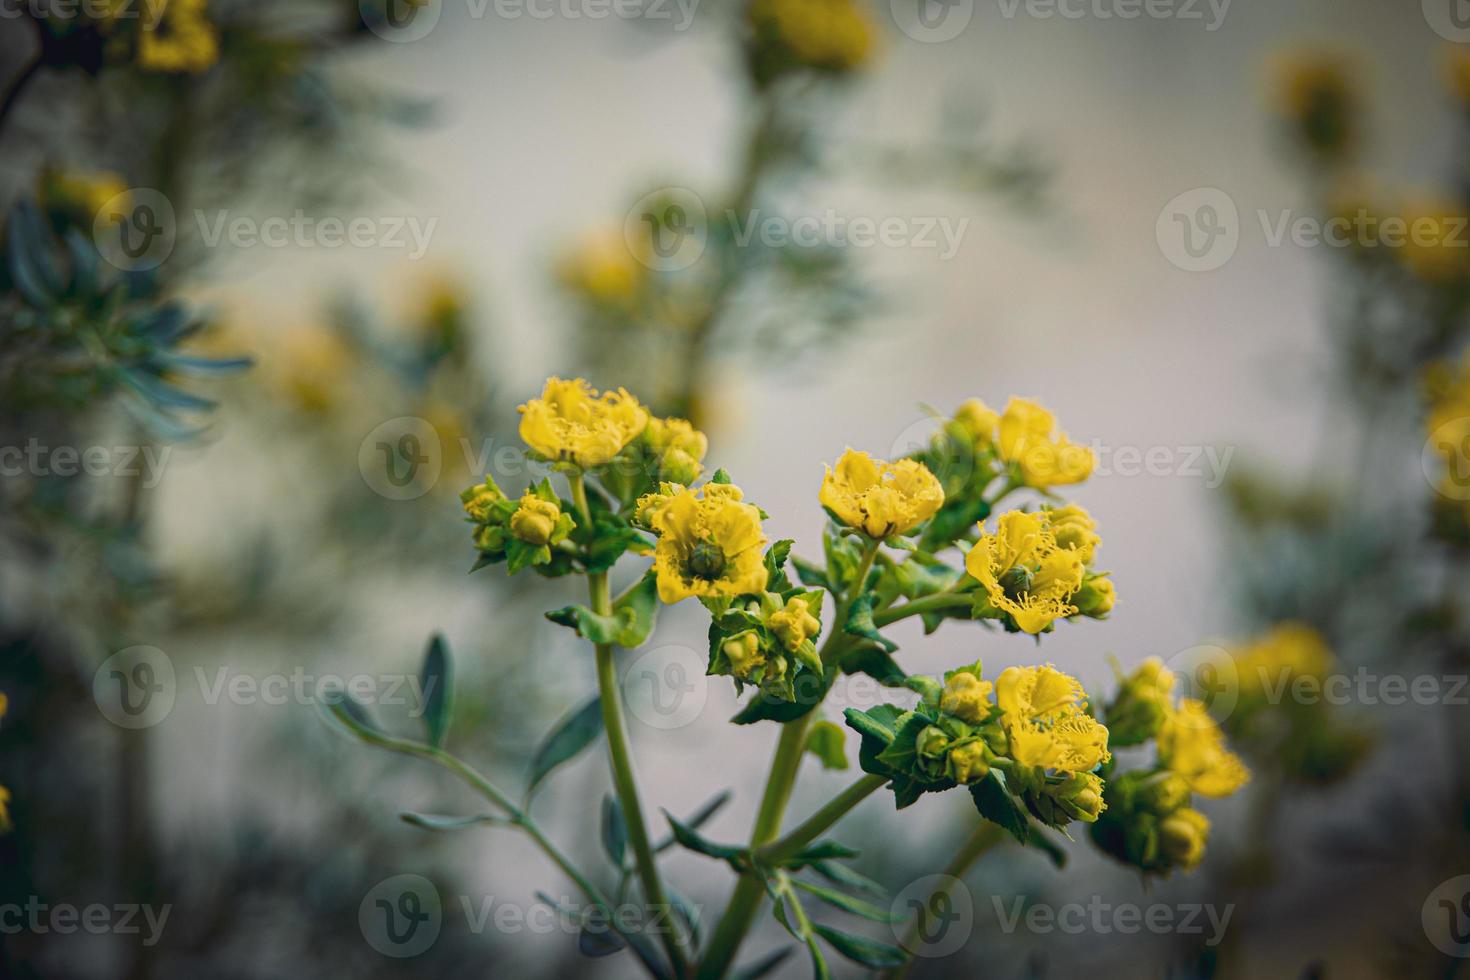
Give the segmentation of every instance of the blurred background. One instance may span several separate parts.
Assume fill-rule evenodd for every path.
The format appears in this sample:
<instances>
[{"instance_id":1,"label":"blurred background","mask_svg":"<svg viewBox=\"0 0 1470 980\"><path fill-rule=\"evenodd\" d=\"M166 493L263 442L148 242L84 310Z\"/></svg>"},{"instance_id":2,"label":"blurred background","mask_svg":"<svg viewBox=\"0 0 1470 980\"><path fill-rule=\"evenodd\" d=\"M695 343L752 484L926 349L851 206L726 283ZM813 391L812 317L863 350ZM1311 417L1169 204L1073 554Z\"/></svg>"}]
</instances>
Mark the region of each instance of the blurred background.
<instances>
[{"instance_id":1,"label":"blurred background","mask_svg":"<svg viewBox=\"0 0 1470 980\"><path fill-rule=\"evenodd\" d=\"M982 656L989 669L1050 659L1097 692L1149 655L1185 672L1284 623L1307 623L1353 683L1346 697L1279 720L1294 746L1232 729L1255 774L1244 795L1213 805L1211 854L1197 871L1148 884L1077 835L1063 872L1033 851L999 848L964 877L973 899L970 941L913 972L1008 977L1455 977L1469 953L1470 825L1466 598L1470 375L1461 359L1470 301L1470 33L1458 3L1004 0L552 2L231 3L175 0L158 7L32 1L6 6L0 24L0 183L7 215L0 325L0 446L15 448L0 479L0 773L10 830L0 841L0 903L107 907L102 929L3 928L4 974L22 977L637 975L632 957L584 958L574 932L497 929L475 913L564 895L569 884L520 836L488 827L438 835L399 820L402 811L467 812L467 794L428 767L363 750L319 723L312 693L324 678L368 677L385 725L407 729L424 644L443 633L461 685L452 748L515 785L544 734L594 690L589 651L540 615L574 600L567 583L478 571L457 494L487 472L517 493L534 473L520 454L515 411L553 373L619 387L709 433L710 455L771 515L767 533L817 549L821 468L850 446L890 459L917 449L964 398L1035 397L1100 459L1094 477L1069 495L1095 515L1120 599L1108 621L1063 625L1040 649L1026 636L895 628L905 670L935 673ZM754 815L775 726L733 727L734 686L703 675L705 625L697 609L671 608L648 648L623 655L640 779L649 808L683 815L731 789L705 833L740 840ZM900 815L878 796L847 819L841 834L892 893L943 867L976 820L968 801L933 795ZM1031 903L1230 908L1228 929L1008 928L1012 898ZM428 878L444 903L437 939L410 959L388 954L361 912L382 882L405 873ZM571 853L595 862L606 765L592 752L547 783L534 812ZM666 872L711 919L727 899L731 875L715 861L671 851ZM809 812L852 778L812 767L799 781L793 813ZM122 905L170 910L157 932L119 927ZM1427 221L1424 241L1385 245L1390 218ZM68 473L57 447L101 448L94 470ZM1383 678L1430 679L1424 697L1395 698ZM1333 216L1351 218L1342 244L1311 238ZM777 948L785 937L764 920L746 953ZM131 713L128 681L167 693ZM795 956L776 975L810 972Z\"/></svg>"}]
</instances>

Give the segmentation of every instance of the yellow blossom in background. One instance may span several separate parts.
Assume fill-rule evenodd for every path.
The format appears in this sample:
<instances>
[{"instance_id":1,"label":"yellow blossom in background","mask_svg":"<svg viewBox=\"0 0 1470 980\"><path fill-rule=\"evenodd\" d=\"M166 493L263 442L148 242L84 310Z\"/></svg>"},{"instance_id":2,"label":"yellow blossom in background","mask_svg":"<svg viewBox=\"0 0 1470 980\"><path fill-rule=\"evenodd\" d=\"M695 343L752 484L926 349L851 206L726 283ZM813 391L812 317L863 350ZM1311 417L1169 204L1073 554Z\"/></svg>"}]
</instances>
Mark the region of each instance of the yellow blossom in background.
<instances>
[{"instance_id":1,"label":"yellow blossom in background","mask_svg":"<svg viewBox=\"0 0 1470 980\"><path fill-rule=\"evenodd\" d=\"M708 449L708 438L687 420L676 418L661 419L651 416L642 436L657 463L659 479L686 484L692 483L702 471L702 464Z\"/></svg>"},{"instance_id":2,"label":"yellow blossom in background","mask_svg":"<svg viewBox=\"0 0 1470 980\"><path fill-rule=\"evenodd\" d=\"M907 532L934 515L944 502L944 492L937 478L921 462L906 459L891 463L873 459L866 453L848 449L833 467L828 467L819 493L820 503L834 514L843 524L862 531L875 540Z\"/></svg>"},{"instance_id":3,"label":"yellow blossom in background","mask_svg":"<svg viewBox=\"0 0 1470 980\"><path fill-rule=\"evenodd\" d=\"M1470 52L1466 51L1462 45L1456 44L1447 47L1444 52L1442 74L1446 88L1450 95L1464 106L1470 106Z\"/></svg>"},{"instance_id":4,"label":"yellow blossom in background","mask_svg":"<svg viewBox=\"0 0 1470 980\"><path fill-rule=\"evenodd\" d=\"M1085 575L1084 561L1073 549L1060 547L1045 512L1031 513L1011 511L999 518L996 534L986 534L982 523L980 538L966 556L966 571L981 584L992 606L1011 615L1020 629L1031 634L1039 633L1056 620L1072 615L1079 610L1069 600L1081 588Z\"/></svg>"},{"instance_id":5,"label":"yellow blossom in background","mask_svg":"<svg viewBox=\"0 0 1470 980\"><path fill-rule=\"evenodd\" d=\"M1208 797L1224 797L1233 794L1249 780L1249 772L1240 758L1226 748L1224 735L1202 701L1186 697L1165 721L1156 736L1160 763L1186 781L1192 791Z\"/></svg>"},{"instance_id":6,"label":"yellow blossom in background","mask_svg":"<svg viewBox=\"0 0 1470 980\"><path fill-rule=\"evenodd\" d=\"M169 0L159 21L152 25L145 25L138 37L138 64L145 70L166 73L200 73L215 64L219 57L219 40L217 31L206 15L207 0Z\"/></svg>"},{"instance_id":7,"label":"yellow blossom in background","mask_svg":"<svg viewBox=\"0 0 1470 980\"><path fill-rule=\"evenodd\" d=\"M993 685L988 681L967 670L955 672L946 682L940 699L940 710L970 724L980 724L990 711Z\"/></svg>"},{"instance_id":8,"label":"yellow blossom in background","mask_svg":"<svg viewBox=\"0 0 1470 980\"><path fill-rule=\"evenodd\" d=\"M952 419L958 423L970 434L973 444L977 449L993 445L996 440L1001 414L990 408L978 398L967 399L956 410Z\"/></svg>"},{"instance_id":9,"label":"yellow blossom in background","mask_svg":"<svg viewBox=\"0 0 1470 980\"><path fill-rule=\"evenodd\" d=\"M995 684L996 701L1002 712L1002 720L1010 745L1010 755L1022 765L1065 772L1087 772L1108 759L1108 729L1086 713L1085 692L1078 680L1047 665L1035 667L1011 667L1002 672Z\"/></svg>"},{"instance_id":10,"label":"yellow blossom in background","mask_svg":"<svg viewBox=\"0 0 1470 980\"><path fill-rule=\"evenodd\" d=\"M642 288L650 267L633 252L621 227L608 227L588 234L575 243L558 262L556 268L558 278L567 287L603 305L627 305Z\"/></svg>"},{"instance_id":11,"label":"yellow blossom in background","mask_svg":"<svg viewBox=\"0 0 1470 980\"><path fill-rule=\"evenodd\" d=\"M315 324L288 327L262 358L263 376L285 392L301 410L322 414L336 407L345 393L349 376L356 363L356 355L344 339L334 330Z\"/></svg>"},{"instance_id":12,"label":"yellow blossom in background","mask_svg":"<svg viewBox=\"0 0 1470 980\"><path fill-rule=\"evenodd\" d=\"M583 379L564 380L554 377L547 380L542 396L521 406L520 436L526 444L547 459L569 462L586 469L605 464L642 432L648 421L648 413L627 390L598 393Z\"/></svg>"},{"instance_id":13,"label":"yellow blossom in background","mask_svg":"<svg viewBox=\"0 0 1470 980\"><path fill-rule=\"evenodd\" d=\"M1470 273L1470 239L1466 232L1468 218L1464 207L1451 198L1429 195L1416 195L1406 199L1403 209L1403 219L1406 229L1402 246L1399 251L1405 265L1415 276L1427 283L1439 285L1456 282Z\"/></svg>"},{"instance_id":14,"label":"yellow blossom in background","mask_svg":"<svg viewBox=\"0 0 1470 980\"><path fill-rule=\"evenodd\" d=\"M1358 87L1353 78L1360 73L1354 60L1339 51L1302 49L1279 54L1271 64L1272 101L1276 110L1293 128L1297 137L1310 149L1324 158L1336 159L1342 157L1356 143L1359 109Z\"/></svg>"},{"instance_id":15,"label":"yellow blossom in background","mask_svg":"<svg viewBox=\"0 0 1470 980\"><path fill-rule=\"evenodd\" d=\"M997 424L999 454L1004 461L1015 464L1025 485L1039 489L1082 482L1091 475L1095 466L1095 456L1090 448L1072 443L1063 432L1058 432L1054 416L1037 402L1021 398L1011 398Z\"/></svg>"},{"instance_id":16,"label":"yellow blossom in background","mask_svg":"<svg viewBox=\"0 0 1470 980\"><path fill-rule=\"evenodd\" d=\"M853 0L754 0L749 9L749 21L759 40L768 35L773 37L798 61L812 68L838 72L850 71L869 61L876 47L876 32L870 16Z\"/></svg>"},{"instance_id":17,"label":"yellow blossom in background","mask_svg":"<svg viewBox=\"0 0 1470 980\"><path fill-rule=\"evenodd\" d=\"M1304 676L1322 680L1331 670L1336 659L1318 632L1304 623L1287 622L1279 625L1233 655L1240 696L1246 698L1263 696L1267 691L1282 689L1294 676Z\"/></svg>"},{"instance_id":18,"label":"yellow blossom in background","mask_svg":"<svg viewBox=\"0 0 1470 980\"><path fill-rule=\"evenodd\" d=\"M742 501L741 490L729 484L707 484L701 492L679 489L651 514L652 527L658 537L654 558L659 598L669 605L692 596L703 597L735 596L759 592L767 582L762 550L767 541L761 526L760 510Z\"/></svg>"},{"instance_id":19,"label":"yellow blossom in background","mask_svg":"<svg viewBox=\"0 0 1470 980\"><path fill-rule=\"evenodd\" d=\"M13 829L13 825L9 810L9 804L11 797L9 790L5 786L0 786L0 833L8 833Z\"/></svg>"},{"instance_id":20,"label":"yellow blossom in background","mask_svg":"<svg viewBox=\"0 0 1470 980\"><path fill-rule=\"evenodd\" d=\"M121 175L108 171L87 172L54 170L43 171L40 181L40 196L48 208L72 214L89 225L106 204L129 192L129 186ZM118 210L127 211L129 206L125 197L118 204Z\"/></svg>"},{"instance_id":21,"label":"yellow blossom in background","mask_svg":"<svg viewBox=\"0 0 1470 980\"><path fill-rule=\"evenodd\" d=\"M1162 856L1173 866L1186 871L1196 868L1203 858L1209 836L1210 822L1204 814L1191 808L1185 807L1174 811L1159 823L1159 848Z\"/></svg>"}]
</instances>

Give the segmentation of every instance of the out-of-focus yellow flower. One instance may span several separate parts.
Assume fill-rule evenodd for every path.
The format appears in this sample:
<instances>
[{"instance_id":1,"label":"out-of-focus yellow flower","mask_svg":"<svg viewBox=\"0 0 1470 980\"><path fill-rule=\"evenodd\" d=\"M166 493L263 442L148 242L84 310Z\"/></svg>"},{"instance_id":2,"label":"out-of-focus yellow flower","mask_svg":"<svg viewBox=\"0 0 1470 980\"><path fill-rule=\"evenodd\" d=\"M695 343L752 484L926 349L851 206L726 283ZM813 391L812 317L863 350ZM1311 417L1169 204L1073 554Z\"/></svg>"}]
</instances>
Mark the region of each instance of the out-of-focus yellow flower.
<instances>
[{"instance_id":1,"label":"out-of-focus yellow flower","mask_svg":"<svg viewBox=\"0 0 1470 980\"><path fill-rule=\"evenodd\" d=\"M1085 569L1082 559L1073 549L1059 547L1045 512L1033 513L1012 511L1000 516L996 534L986 534L982 523L980 538L966 556L966 571L983 586L991 605L1011 616L1023 631L1035 635L1057 620L1074 614L1079 610L1069 601L1083 584Z\"/></svg>"},{"instance_id":2,"label":"out-of-focus yellow flower","mask_svg":"<svg viewBox=\"0 0 1470 980\"><path fill-rule=\"evenodd\" d=\"M1464 106L1470 106L1470 54L1459 44L1452 44L1445 49L1443 60L1443 79L1449 94Z\"/></svg>"},{"instance_id":3,"label":"out-of-focus yellow flower","mask_svg":"<svg viewBox=\"0 0 1470 980\"><path fill-rule=\"evenodd\" d=\"M1042 513L1046 516L1058 546L1072 550L1086 565L1091 563L1101 539L1096 532L1096 522L1086 510L1074 504L1058 507L1044 507Z\"/></svg>"},{"instance_id":4,"label":"out-of-focus yellow flower","mask_svg":"<svg viewBox=\"0 0 1470 980\"><path fill-rule=\"evenodd\" d=\"M1198 866L1204 855L1209 836L1210 822L1205 815L1196 810L1187 807L1176 810L1159 823L1159 849L1161 854L1172 866L1188 871Z\"/></svg>"},{"instance_id":5,"label":"out-of-focus yellow flower","mask_svg":"<svg viewBox=\"0 0 1470 980\"><path fill-rule=\"evenodd\" d=\"M998 448L1002 459L1017 466L1023 484L1038 489L1082 482L1090 476L1095 466L1095 456L1090 448L1072 443L1065 434L1057 431L1055 417L1035 401L1012 397L998 421Z\"/></svg>"},{"instance_id":6,"label":"out-of-focus yellow flower","mask_svg":"<svg viewBox=\"0 0 1470 980\"><path fill-rule=\"evenodd\" d=\"M848 449L833 467L828 467L819 494L820 503L846 525L862 531L875 540L906 532L932 517L944 502L944 492L937 478L920 462L907 459L891 463L873 459L866 453Z\"/></svg>"},{"instance_id":7,"label":"out-of-focus yellow flower","mask_svg":"<svg viewBox=\"0 0 1470 980\"><path fill-rule=\"evenodd\" d=\"M619 306L629 304L643 288L650 267L631 249L622 227L608 227L589 233L575 243L556 264L558 278L569 288L601 304Z\"/></svg>"},{"instance_id":8,"label":"out-of-focus yellow flower","mask_svg":"<svg viewBox=\"0 0 1470 980\"><path fill-rule=\"evenodd\" d=\"M946 682L940 700L940 710L970 724L980 724L992 708L991 698L994 690L992 683L967 670L961 670L951 675Z\"/></svg>"},{"instance_id":9,"label":"out-of-focus yellow flower","mask_svg":"<svg viewBox=\"0 0 1470 980\"><path fill-rule=\"evenodd\" d=\"M701 493L684 488L674 493L651 514L651 524L658 537L654 558L659 598L670 605L691 596L702 597L736 596L761 592L767 580L762 550L767 540L763 532L759 508L743 502L740 488L726 484L706 484Z\"/></svg>"},{"instance_id":10,"label":"out-of-focus yellow flower","mask_svg":"<svg viewBox=\"0 0 1470 980\"><path fill-rule=\"evenodd\" d=\"M1209 713L1204 702L1186 697L1164 722L1156 738L1160 763L1183 778L1193 791L1207 797L1226 797L1240 789L1249 780L1249 771L1239 757L1226 748L1224 734Z\"/></svg>"},{"instance_id":11,"label":"out-of-focus yellow flower","mask_svg":"<svg viewBox=\"0 0 1470 980\"><path fill-rule=\"evenodd\" d=\"M864 10L853 0L754 0L749 9L749 20L758 44L771 36L799 62L811 68L835 72L851 71L869 61L877 47L874 24Z\"/></svg>"},{"instance_id":12,"label":"out-of-focus yellow flower","mask_svg":"<svg viewBox=\"0 0 1470 980\"><path fill-rule=\"evenodd\" d=\"M289 327L281 336L279 343L266 353L263 362L266 376L274 380L301 410L316 413L327 413L339 404L347 379L356 359L353 350L336 331L316 324Z\"/></svg>"},{"instance_id":13,"label":"out-of-focus yellow flower","mask_svg":"<svg viewBox=\"0 0 1470 980\"><path fill-rule=\"evenodd\" d=\"M627 390L598 393L583 379L565 380L553 377L547 381L541 397L521 406L520 436L527 445L547 459L574 463L583 469L606 464L644 430L649 414Z\"/></svg>"},{"instance_id":14,"label":"out-of-focus yellow flower","mask_svg":"<svg viewBox=\"0 0 1470 980\"><path fill-rule=\"evenodd\" d=\"M976 448L995 445L1001 414L990 408L981 399L973 398L967 400L956 409L953 419L969 433Z\"/></svg>"},{"instance_id":15,"label":"out-of-focus yellow flower","mask_svg":"<svg viewBox=\"0 0 1470 980\"><path fill-rule=\"evenodd\" d=\"M1318 632L1303 623L1287 622L1277 626L1233 655L1240 697L1247 699L1261 697L1269 690L1283 690L1293 677L1304 676L1321 681L1331 670L1336 659Z\"/></svg>"},{"instance_id":16,"label":"out-of-focus yellow flower","mask_svg":"<svg viewBox=\"0 0 1470 980\"><path fill-rule=\"evenodd\" d=\"M8 789L0 784L0 833L8 833L13 829L13 825L9 810L9 803L11 799L11 795Z\"/></svg>"},{"instance_id":17,"label":"out-of-focus yellow flower","mask_svg":"<svg viewBox=\"0 0 1470 980\"><path fill-rule=\"evenodd\" d=\"M642 436L657 464L659 480L691 485L703 470L702 462L707 452L708 438L687 420L675 418L661 419L651 416Z\"/></svg>"},{"instance_id":18,"label":"out-of-focus yellow flower","mask_svg":"<svg viewBox=\"0 0 1470 980\"><path fill-rule=\"evenodd\" d=\"M808 600L799 596L795 596L785 602L783 608L772 613L765 621L788 652L795 653L804 642L817 636L821 629L821 621L812 613Z\"/></svg>"},{"instance_id":19,"label":"out-of-focus yellow flower","mask_svg":"<svg viewBox=\"0 0 1470 980\"><path fill-rule=\"evenodd\" d=\"M1446 361L1434 364L1425 373L1424 386L1429 405L1426 421L1426 431L1430 449L1442 458L1445 468L1441 482L1437 488L1447 502L1470 500L1470 470L1467 466L1466 446L1470 446L1470 350L1458 364Z\"/></svg>"},{"instance_id":20,"label":"out-of-focus yellow flower","mask_svg":"<svg viewBox=\"0 0 1470 980\"><path fill-rule=\"evenodd\" d=\"M1416 196L1406 199L1403 210L1406 233L1400 253L1406 267L1417 277L1427 283L1439 285L1456 282L1470 274L1470 239L1465 232L1470 221L1463 206L1448 198L1428 196Z\"/></svg>"},{"instance_id":21,"label":"out-of-focus yellow flower","mask_svg":"<svg viewBox=\"0 0 1470 980\"><path fill-rule=\"evenodd\" d=\"M208 0L169 0L157 24L144 25L138 37L138 64L144 70L165 73L200 73L215 64L219 57L219 40L217 30L207 17L206 10Z\"/></svg>"},{"instance_id":22,"label":"out-of-focus yellow flower","mask_svg":"<svg viewBox=\"0 0 1470 980\"><path fill-rule=\"evenodd\" d=\"M1107 728L1086 713L1085 692L1078 680L1048 665L1033 667L1011 667L1002 672L996 683L996 702L1003 712L1002 721L1010 746L1010 756L1022 765L1064 772L1088 772L1109 758Z\"/></svg>"},{"instance_id":23,"label":"out-of-focus yellow flower","mask_svg":"<svg viewBox=\"0 0 1470 980\"><path fill-rule=\"evenodd\" d=\"M1173 692L1176 681L1176 675L1158 657L1149 657L1120 683L1118 692L1105 715L1116 745L1136 745L1155 735L1173 711Z\"/></svg>"},{"instance_id":24,"label":"out-of-focus yellow flower","mask_svg":"<svg viewBox=\"0 0 1470 980\"><path fill-rule=\"evenodd\" d=\"M48 170L41 177L41 197L47 208L68 213L87 223L92 222L105 205L129 191L128 183L118 174L108 171L90 172ZM125 197L119 203L119 210L127 210L129 206Z\"/></svg>"},{"instance_id":25,"label":"out-of-focus yellow flower","mask_svg":"<svg viewBox=\"0 0 1470 980\"><path fill-rule=\"evenodd\" d=\"M1356 69L1353 59L1339 52L1320 50L1297 50L1277 55L1271 66L1273 97L1276 110L1293 128L1297 137L1313 152L1326 159L1335 160L1344 156L1356 140L1359 109L1358 90L1352 79Z\"/></svg>"}]
</instances>

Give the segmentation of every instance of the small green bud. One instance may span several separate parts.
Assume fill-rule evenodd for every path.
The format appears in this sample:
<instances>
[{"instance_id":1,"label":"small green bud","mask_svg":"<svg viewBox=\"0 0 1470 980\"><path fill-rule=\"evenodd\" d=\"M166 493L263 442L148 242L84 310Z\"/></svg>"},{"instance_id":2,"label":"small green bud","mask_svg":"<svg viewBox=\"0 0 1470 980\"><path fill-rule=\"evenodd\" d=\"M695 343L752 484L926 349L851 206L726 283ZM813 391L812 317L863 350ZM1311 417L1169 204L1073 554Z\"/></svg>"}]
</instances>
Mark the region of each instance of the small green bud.
<instances>
[{"instance_id":1,"label":"small green bud","mask_svg":"<svg viewBox=\"0 0 1470 980\"><path fill-rule=\"evenodd\" d=\"M1105 619L1115 605L1115 588L1107 573L1087 575L1082 586L1073 596L1071 601L1078 609L1080 615L1096 619Z\"/></svg>"}]
</instances>

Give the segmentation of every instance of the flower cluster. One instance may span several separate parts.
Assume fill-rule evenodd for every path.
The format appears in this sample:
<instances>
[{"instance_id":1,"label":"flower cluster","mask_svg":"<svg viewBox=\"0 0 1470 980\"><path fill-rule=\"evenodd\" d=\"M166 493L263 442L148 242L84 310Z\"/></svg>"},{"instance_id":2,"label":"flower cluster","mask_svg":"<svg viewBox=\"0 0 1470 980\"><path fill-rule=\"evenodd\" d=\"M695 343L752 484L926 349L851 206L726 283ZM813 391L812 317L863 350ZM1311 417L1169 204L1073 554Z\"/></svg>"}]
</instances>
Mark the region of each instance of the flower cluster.
<instances>
[{"instance_id":1,"label":"flower cluster","mask_svg":"<svg viewBox=\"0 0 1470 980\"><path fill-rule=\"evenodd\" d=\"M1246 784L1250 774L1242 761L1225 746L1225 735L1203 702L1189 697L1175 699L1176 675L1157 658L1150 658L1121 680L1119 689L1103 714L1116 746L1122 748L1155 742L1155 762L1146 768L1116 774L1109 765L1102 770L1103 794L1108 810L1093 828L1092 838L1106 853L1149 874L1166 874L1173 870L1191 870L1201 862L1209 836L1210 820L1191 806L1191 794L1217 799L1234 794Z\"/></svg>"},{"instance_id":2,"label":"flower cluster","mask_svg":"<svg viewBox=\"0 0 1470 980\"><path fill-rule=\"evenodd\" d=\"M841 76L860 67L871 59L876 43L874 24L856 0L754 0L747 9L748 32L747 59L758 83L765 83L784 73L803 69Z\"/></svg>"},{"instance_id":3,"label":"flower cluster","mask_svg":"<svg viewBox=\"0 0 1470 980\"><path fill-rule=\"evenodd\" d=\"M467 518L474 526L474 541L481 554L481 566L506 561L511 574L528 566L544 568L547 574L563 574L567 569L568 553L562 552L560 561L554 562L553 549L558 549L571 533L574 527L569 505L558 498L547 479L528 489L518 500L508 499L488 474L482 484L468 488L460 494Z\"/></svg>"},{"instance_id":4,"label":"flower cluster","mask_svg":"<svg viewBox=\"0 0 1470 980\"><path fill-rule=\"evenodd\" d=\"M1444 470L1436 489L1434 512L1436 529L1442 537L1463 545L1470 543L1470 455L1466 450L1470 445L1470 352L1466 352L1457 363L1448 361L1434 364L1427 372L1424 385L1429 403L1425 426L1430 450L1442 461Z\"/></svg>"},{"instance_id":5,"label":"flower cluster","mask_svg":"<svg viewBox=\"0 0 1470 980\"><path fill-rule=\"evenodd\" d=\"M982 586L975 594L975 618L1002 618L1008 625L1033 635L1049 629L1055 621L1079 614L1102 619L1113 609L1114 591L1108 573L1096 573L1088 569L1098 542L1094 520L1080 507L1069 505L1059 508L1045 508L1032 514L1014 510L999 517L995 534L983 533L964 559L967 572Z\"/></svg>"}]
</instances>

